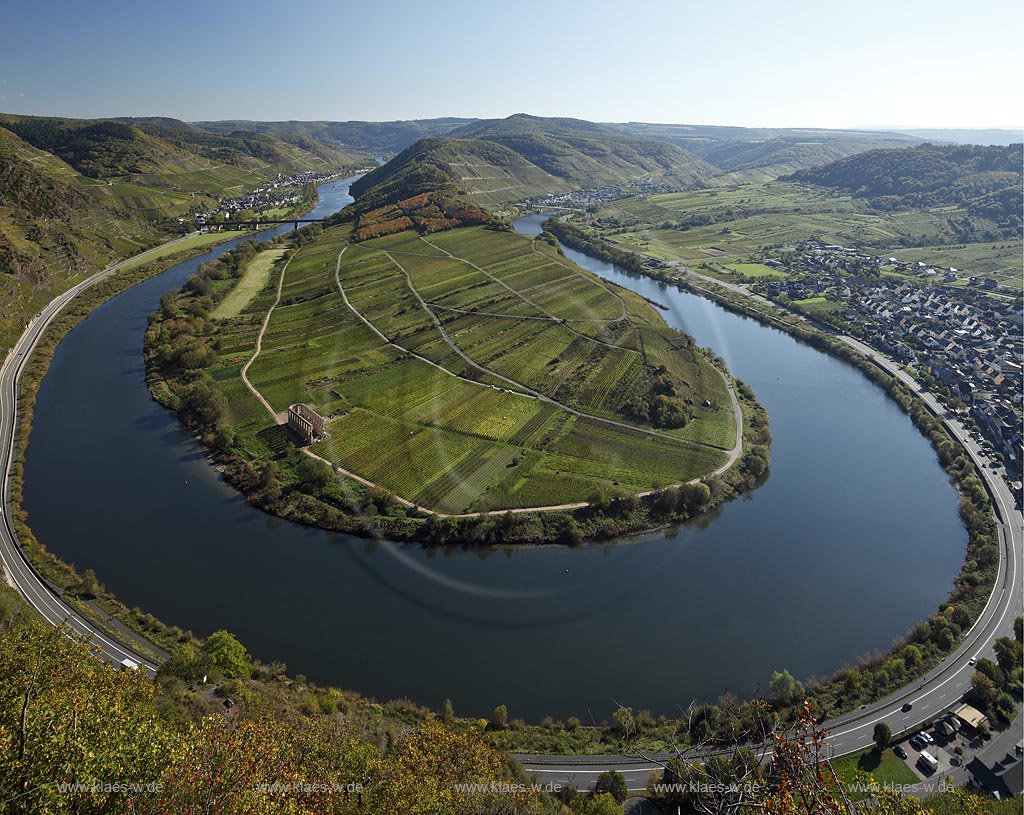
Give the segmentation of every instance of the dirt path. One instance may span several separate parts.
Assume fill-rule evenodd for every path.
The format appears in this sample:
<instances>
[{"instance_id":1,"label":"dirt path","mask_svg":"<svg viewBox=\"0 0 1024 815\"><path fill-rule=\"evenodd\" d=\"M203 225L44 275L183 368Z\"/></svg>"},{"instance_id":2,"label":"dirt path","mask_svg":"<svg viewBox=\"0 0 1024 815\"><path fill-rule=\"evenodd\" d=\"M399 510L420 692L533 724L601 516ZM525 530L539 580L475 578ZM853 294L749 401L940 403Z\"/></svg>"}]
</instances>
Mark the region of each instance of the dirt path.
<instances>
[{"instance_id":1,"label":"dirt path","mask_svg":"<svg viewBox=\"0 0 1024 815\"><path fill-rule=\"evenodd\" d=\"M288 259L281 271L277 288L275 301L265 316L257 336L256 345L253 355L246 363L241 370L241 378L247 387L279 424L284 423L287 419L287 412L277 413L256 387L252 384L247 375L249 369L261 353L263 338L274 310L280 302L284 279L292 258Z\"/></svg>"}]
</instances>

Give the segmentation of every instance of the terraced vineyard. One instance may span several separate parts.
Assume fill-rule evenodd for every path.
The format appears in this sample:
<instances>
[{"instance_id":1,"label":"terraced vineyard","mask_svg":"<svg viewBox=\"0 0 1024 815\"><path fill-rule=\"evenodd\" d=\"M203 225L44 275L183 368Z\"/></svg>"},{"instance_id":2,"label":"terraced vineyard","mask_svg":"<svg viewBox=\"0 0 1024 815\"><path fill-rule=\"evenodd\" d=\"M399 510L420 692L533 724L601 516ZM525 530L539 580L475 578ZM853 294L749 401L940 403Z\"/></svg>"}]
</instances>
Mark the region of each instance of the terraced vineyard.
<instances>
[{"instance_id":1,"label":"terraced vineyard","mask_svg":"<svg viewBox=\"0 0 1024 815\"><path fill-rule=\"evenodd\" d=\"M329 437L310 448L316 455L417 505L446 514L583 503L599 492L638 492L691 480L728 467L736 455L736 414L726 381L685 335L668 328L648 302L577 267L546 246L516 235L475 226L422 237L411 231L350 245L348 228L338 226L298 250L238 314L219 321L219 362L210 373L227 398L236 431L270 454L277 442L274 420L240 381L239 368L254 355L258 331L269 312L260 351L248 370L249 380L280 417L290 403L305 402L327 417Z\"/></svg>"}]
</instances>

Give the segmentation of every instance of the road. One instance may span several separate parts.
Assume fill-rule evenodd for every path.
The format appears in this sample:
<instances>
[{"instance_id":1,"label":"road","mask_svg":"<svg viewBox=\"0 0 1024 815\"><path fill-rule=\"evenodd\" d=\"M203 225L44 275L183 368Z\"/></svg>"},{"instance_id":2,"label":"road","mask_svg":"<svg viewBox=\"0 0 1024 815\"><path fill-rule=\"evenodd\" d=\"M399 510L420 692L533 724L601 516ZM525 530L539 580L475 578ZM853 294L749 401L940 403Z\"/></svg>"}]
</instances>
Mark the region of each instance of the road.
<instances>
[{"instance_id":1,"label":"road","mask_svg":"<svg viewBox=\"0 0 1024 815\"><path fill-rule=\"evenodd\" d=\"M0 473L0 559L7 580L45 620L55 626L64 626L71 632L88 637L102 649L104 661L117 665L125 659L133 660L151 675L155 675L158 665L77 616L61 598L59 589L48 583L31 565L18 542L11 520L10 487L14 454L14 436L17 425L17 397L19 380L27 362L49 324L78 294L133 262L151 255L197 234L191 233L108 267L54 298L28 325L9 353L0 368L0 459L4 463Z\"/></svg>"},{"instance_id":2,"label":"road","mask_svg":"<svg viewBox=\"0 0 1024 815\"><path fill-rule=\"evenodd\" d=\"M970 687L973 669L969 662L972 657L987 657L994 660L993 642L1001 636L1013 636L1013 621L1024 609L1022 589L1022 565L1024 557L1024 519L1006 482L988 465L992 464L970 432L909 374L891 359L852 337L836 335L843 341L898 378L943 422L948 431L965 449L976 466L991 497L996 517L1000 544L1000 564L993 592L982 614L955 651L923 677L885 698L825 724L830 733L829 742L836 756L857 751L871 745L874 725L883 720L896 736L914 729L945 711ZM656 763L629 756L564 756L518 755L519 762L543 782L573 783L582 789L605 770L613 769L625 774L630 791L643 789ZM688 270L688 274L775 307L779 307L739 285L726 283ZM670 758L672 754L663 753L649 756L659 762ZM912 705L910 712L901 710L905 702Z\"/></svg>"}]
</instances>

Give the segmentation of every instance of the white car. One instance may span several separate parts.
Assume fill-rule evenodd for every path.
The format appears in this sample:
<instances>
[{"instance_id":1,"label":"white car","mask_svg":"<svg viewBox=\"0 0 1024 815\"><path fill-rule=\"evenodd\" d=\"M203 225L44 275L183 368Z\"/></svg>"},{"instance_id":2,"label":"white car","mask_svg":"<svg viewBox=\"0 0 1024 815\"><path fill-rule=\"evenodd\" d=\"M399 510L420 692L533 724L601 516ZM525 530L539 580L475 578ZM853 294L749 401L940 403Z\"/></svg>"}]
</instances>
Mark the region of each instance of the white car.
<instances>
[{"instance_id":1,"label":"white car","mask_svg":"<svg viewBox=\"0 0 1024 815\"><path fill-rule=\"evenodd\" d=\"M918 735L921 740L928 744L934 744L934 738L929 734L925 731L921 731Z\"/></svg>"}]
</instances>

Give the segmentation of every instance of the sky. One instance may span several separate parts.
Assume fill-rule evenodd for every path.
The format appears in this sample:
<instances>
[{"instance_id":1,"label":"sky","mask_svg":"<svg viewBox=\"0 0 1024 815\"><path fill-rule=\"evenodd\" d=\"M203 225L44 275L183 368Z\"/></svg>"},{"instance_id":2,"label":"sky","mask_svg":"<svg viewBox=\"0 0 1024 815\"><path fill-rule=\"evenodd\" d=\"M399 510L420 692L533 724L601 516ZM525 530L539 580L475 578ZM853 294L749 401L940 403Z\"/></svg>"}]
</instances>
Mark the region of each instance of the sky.
<instances>
[{"instance_id":1,"label":"sky","mask_svg":"<svg viewBox=\"0 0 1024 815\"><path fill-rule=\"evenodd\" d=\"M507 3L436 0L365 2L305 0L301 3L221 0L56 2L6 4L0 24L0 112L89 117L162 115L190 121L221 119L389 120L453 116L493 118L520 112L603 121L635 121L774 127L1020 127L1024 120L1024 2L1020 0L757 0L589 0L523 0Z\"/></svg>"}]
</instances>

